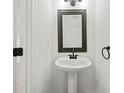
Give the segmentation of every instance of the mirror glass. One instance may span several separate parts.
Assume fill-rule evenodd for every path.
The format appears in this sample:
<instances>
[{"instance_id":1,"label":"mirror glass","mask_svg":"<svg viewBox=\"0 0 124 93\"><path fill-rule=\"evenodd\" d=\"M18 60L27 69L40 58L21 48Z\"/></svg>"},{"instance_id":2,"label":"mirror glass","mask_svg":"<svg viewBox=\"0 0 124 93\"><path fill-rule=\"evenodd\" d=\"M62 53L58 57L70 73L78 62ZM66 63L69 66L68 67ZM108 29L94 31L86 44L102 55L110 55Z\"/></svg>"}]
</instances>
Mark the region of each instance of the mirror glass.
<instances>
[{"instance_id":1,"label":"mirror glass","mask_svg":"<svg viewBox=\"0 0 124 93\"><path fill-rule=\"evenodd\" d=\"M63 16L62 20L63 18L63 25L62 23L63 27L63 48L76 48L74 47L81 48L82 46L82 24L81 26L82 22L82 16L80 15L63 15L62 18Z\"/></svg>"}]
</instances>

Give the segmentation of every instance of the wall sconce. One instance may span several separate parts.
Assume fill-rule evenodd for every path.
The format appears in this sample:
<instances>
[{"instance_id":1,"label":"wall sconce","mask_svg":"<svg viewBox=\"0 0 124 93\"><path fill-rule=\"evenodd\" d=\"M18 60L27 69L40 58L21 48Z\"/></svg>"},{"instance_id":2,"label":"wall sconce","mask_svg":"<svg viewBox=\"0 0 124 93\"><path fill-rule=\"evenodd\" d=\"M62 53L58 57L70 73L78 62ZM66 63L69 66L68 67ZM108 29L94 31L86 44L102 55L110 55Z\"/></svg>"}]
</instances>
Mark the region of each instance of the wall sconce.
<instances>
[{"instance_id":1,"label":"wall sconce","mask_svg":"<svg viewBox=\"0 0 124 93\"><path fill-rule=\"evenodd\" d=\"M66 2L70 2L71 7L72 6L75 6L76 4L76 2L82 2L82 0L63 0Z\"/></svg>"}]
</instances>

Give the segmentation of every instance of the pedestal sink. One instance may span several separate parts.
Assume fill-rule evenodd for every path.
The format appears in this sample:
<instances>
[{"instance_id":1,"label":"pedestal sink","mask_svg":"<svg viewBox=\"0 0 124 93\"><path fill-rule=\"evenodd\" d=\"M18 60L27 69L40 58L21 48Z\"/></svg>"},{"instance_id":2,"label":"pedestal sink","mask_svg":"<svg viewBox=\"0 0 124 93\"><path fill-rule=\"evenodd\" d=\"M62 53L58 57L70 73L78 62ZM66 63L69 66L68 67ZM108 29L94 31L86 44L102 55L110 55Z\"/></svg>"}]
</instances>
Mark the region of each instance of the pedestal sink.
<instances>
[{"instance_id":1,"label":"pedestal sink","mask_svg":"<svg viewBox=\"0 0 124 93\"><path fill-rule=\"evenodd\" d=\"M71 59L68 57L59 57L55 62L56 65L59 70L68 72L68 93L77 93L77 72L84 70L83 69L88 67L91 66L91 62L88 58L84 57L79 57L76 59Z\"/></svg>"}]
</instances>

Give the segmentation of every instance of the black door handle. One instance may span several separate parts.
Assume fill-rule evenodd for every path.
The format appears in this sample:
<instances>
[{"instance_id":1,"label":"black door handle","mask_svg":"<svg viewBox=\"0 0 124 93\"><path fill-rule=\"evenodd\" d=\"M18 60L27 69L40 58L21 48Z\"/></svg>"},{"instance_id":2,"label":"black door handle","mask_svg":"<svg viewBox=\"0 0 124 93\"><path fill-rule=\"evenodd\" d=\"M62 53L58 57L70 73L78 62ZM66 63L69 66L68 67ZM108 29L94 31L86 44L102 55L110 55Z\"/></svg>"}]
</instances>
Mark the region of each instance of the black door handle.
<instances>
[{"instance_id":1,"label":"black door handle","mask_svg":"<svg viewBox=\"0 0 124 93\"><path fill-rule=\"evenodd\" d=\"M14 48L13 51L13 56L15 57L19 56L23 56L23 48L19 47L20 48Z\"/></svg>"}]
</instances>

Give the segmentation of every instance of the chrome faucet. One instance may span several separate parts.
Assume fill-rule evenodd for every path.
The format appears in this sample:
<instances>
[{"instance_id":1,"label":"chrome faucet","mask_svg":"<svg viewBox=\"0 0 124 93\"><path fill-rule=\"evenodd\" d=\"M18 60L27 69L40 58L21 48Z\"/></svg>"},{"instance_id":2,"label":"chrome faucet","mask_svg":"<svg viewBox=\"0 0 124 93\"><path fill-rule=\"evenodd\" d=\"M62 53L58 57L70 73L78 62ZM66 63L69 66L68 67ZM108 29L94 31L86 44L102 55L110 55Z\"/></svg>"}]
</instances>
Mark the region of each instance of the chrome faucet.
<instances>
[{"instance_id":1,"label":"chrome faucet","mask_svg":"<svg viewBox=\"0 0 124 93\"><path fill-rule=\"evenodd\" d=\"M75 50L73 47L72 51L72 55L67 55L71 58L69 59L77 59L77 56L79 56L74 54Z\"/></svg>"}]
</instances>

